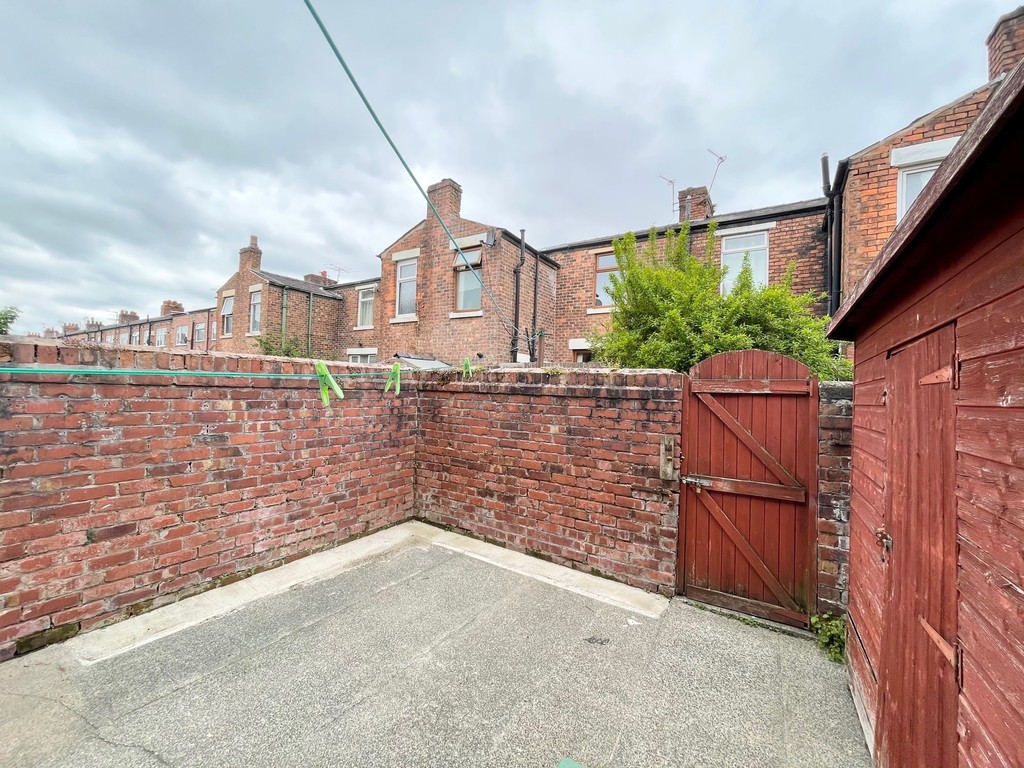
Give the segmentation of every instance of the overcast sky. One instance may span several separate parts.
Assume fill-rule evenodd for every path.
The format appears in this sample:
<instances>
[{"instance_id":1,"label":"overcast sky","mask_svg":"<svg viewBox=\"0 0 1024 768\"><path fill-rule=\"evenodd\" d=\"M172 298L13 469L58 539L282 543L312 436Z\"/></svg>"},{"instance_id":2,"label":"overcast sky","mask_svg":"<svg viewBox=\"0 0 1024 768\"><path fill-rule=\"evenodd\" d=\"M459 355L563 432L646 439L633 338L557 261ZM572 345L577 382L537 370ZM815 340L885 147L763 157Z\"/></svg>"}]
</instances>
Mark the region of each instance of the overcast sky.
<instances>
[{"instance_id":1,"label":"overcast sky","mask_svg":"<svg viewBox=\"0 0 1024 768\"><path fill-rule=\"evenodd\" d=\"M675 179L679 188L710 183L717 162L708 149L727 156L711 192L720 213L820 197L819 155L829 151L832 164L986 81L985 37L1013 0L876 0L736 2L367 2L316 0L317 8L375 108L424 186L447 176L463 185L463 216L515 230L526 228L528 241L539 247L673 221L669 187L659 176ZM378 274L378 253L424 215L425 205L377 130L300 0L0 0L0 306L16 305L24 312L14 331L23 333L90 317L109 323L121 307L156 316L162 299L179 299L188 310L213 305L215 291L237 267L237 250L258 234L266 269L295 276L323 270L344 282Z\"/></svg>"}]
</instances>

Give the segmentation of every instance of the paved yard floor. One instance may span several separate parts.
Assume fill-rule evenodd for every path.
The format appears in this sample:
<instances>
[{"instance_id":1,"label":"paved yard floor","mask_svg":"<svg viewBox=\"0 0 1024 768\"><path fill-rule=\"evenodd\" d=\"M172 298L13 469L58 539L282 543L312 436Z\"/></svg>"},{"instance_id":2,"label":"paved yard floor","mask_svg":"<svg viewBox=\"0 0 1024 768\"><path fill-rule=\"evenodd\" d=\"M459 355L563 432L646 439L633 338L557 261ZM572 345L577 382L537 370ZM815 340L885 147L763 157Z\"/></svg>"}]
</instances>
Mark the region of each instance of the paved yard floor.
<instances>
[{"instance_id":1,"label":"paved yard floor","mask_svg":"<svg viewBox=\"0 0 1024 768\"><path fill-rule=\"evenodd\" d=\"M427 543L385 551L342 573L248 602L235 610L94 663L81 662L101 630L0 665L0 766L29 766L558 766L565 758L586 766L869 766L869 761L842 666L829 662L813 643L672 600L656 619L444 547Z\"/></svg>"}]
</instances>

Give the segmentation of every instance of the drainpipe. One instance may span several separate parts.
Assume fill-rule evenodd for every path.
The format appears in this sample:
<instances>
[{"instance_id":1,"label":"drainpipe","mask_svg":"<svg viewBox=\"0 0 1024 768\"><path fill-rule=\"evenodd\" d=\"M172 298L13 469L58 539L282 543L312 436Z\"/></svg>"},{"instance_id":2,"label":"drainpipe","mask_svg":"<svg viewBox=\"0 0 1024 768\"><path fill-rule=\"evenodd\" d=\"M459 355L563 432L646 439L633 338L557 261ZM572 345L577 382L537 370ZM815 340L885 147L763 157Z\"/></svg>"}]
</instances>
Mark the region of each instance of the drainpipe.
<instances>
[{"instance_id":1,"label":"drainpipe","mask_svg":"<svg viewBox=\"0 0 1024 768\"><path fill-rule=\"evenodd\" d=\"M539 251L535 251L535 270L533 290L533 297L531 337L529 346L531 362L537 362L537 342L536 338L537 332L538 295L539 281L540 257Z\"/></svg>"},{"instance_id":2,"label":"drainpipe","mask_svg":"<svg viewBox=\"0 0 1024 768\"><path fill-rule=\"evenodd\" d=\"M311 290L309 293L309 304L307 330L307 357L312 357L313 324L313 309L314 295Z\"/></svg>"},{"instance_id":3,"label":"drainpipe","mask_svg":"<svg viewBox=\"0 0 1024 768\"><path fill-rule=\"evenodd\" d=\"M511 347L511 362L517 362L518 356L520 312L521 286L521 270L525 263L525 229L520 229L520 258L514 269L514 317L513 322L514 326Z\"/></svg>"},{"instance_id":4,"label":"drainpipe","mask_svg":"<svg viewBox=\"0 0 1024 768\"><path fill-rule=\"evenodd\" d=\"M282 301L281 324L281 345L284 346L286 337L286 319L288 299L288 290L286 286L282 286Z\"/></svg>"}]
</instances>

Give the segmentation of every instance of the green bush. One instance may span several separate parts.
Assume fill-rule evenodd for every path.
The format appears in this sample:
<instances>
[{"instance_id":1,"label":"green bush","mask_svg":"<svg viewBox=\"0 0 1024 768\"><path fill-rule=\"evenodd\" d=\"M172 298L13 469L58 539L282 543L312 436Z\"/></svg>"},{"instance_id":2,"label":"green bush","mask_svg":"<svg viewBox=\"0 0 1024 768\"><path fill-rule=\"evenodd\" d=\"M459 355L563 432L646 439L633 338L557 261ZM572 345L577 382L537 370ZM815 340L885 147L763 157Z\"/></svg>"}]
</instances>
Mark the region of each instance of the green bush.
<instances>
[{"instance_id":1,"label":"green bush","mask_svg":"<svg viewBox=\"0 0 1024 768\"><path fill-rule=\"evenodd\" d=\"M17 319L20 313L16 307L7 307L0 310L0 335L4 335L9 333L11 328Z\"/></svg>"},{"instance_id":2,"label":"green bush","mask_svg":"<svg viewBox=\"0 0 1024 768\"><path fill-rule=\"evenodd\" d=\"M746 349L761 349L787 355L803 362L814 374L826 379L852 379L851 361L839 354L838 345L824 336L830 319L814 317L813 305L823 297L814 293L794 294L792 288L795 265L791 264L782 282L764 287L755 286L747 259L729 295L721 296L720 287L724 272L714 256L715 228L713 221L708 230L706 252L698 257L691 253L689 227L665 233L663 258L658 255L656 234L653 228L643 249L632 232L613 243L619 274L612 276L608 293L614 303L607 332L590 338L595 359L617 367L664 368L685 371L705 358L721 352Z\"/></svg>"}]
</instances>

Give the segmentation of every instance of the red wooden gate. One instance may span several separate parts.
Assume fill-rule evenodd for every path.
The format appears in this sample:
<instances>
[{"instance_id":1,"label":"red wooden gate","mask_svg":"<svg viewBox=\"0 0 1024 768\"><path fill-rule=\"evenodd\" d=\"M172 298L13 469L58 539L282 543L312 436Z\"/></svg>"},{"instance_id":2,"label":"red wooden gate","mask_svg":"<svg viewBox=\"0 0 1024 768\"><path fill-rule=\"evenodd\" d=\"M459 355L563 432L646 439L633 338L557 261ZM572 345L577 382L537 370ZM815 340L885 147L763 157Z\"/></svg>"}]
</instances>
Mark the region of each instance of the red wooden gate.
<instances>
[{"instance_id":1,"label":"red wooden gate","mask_svg":"<svg viewBox=\"0 0 1024 768\"><path fill-rule=\"evenodd\" d=\"M683 415L683 481L678 561L677 591L697 600L794 625L806 626L815 591L815 529L818 401L816 380L802 363L782 355L754 349L715 355L694 366L684 380Z\"/></svg>"}]
</instances>

